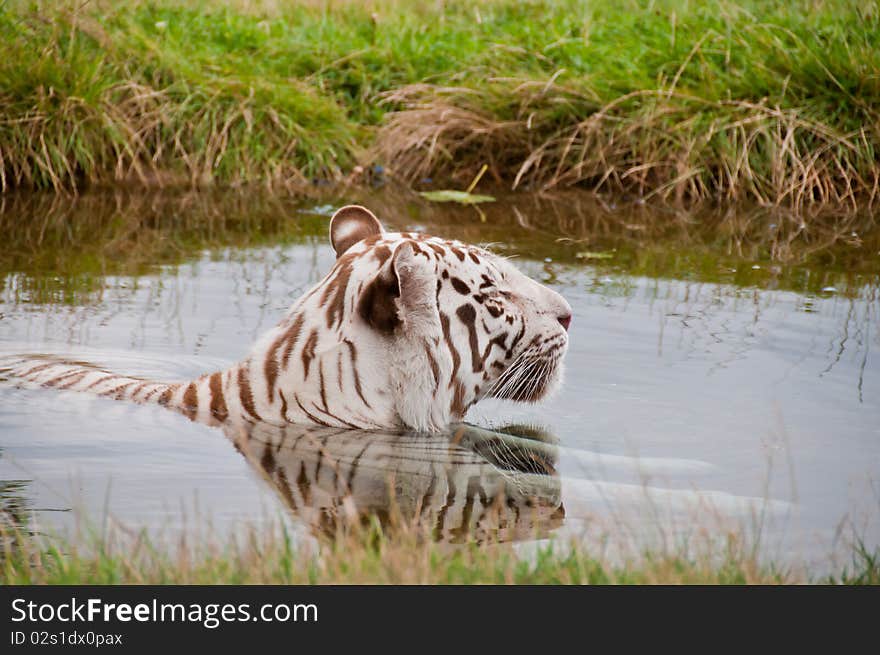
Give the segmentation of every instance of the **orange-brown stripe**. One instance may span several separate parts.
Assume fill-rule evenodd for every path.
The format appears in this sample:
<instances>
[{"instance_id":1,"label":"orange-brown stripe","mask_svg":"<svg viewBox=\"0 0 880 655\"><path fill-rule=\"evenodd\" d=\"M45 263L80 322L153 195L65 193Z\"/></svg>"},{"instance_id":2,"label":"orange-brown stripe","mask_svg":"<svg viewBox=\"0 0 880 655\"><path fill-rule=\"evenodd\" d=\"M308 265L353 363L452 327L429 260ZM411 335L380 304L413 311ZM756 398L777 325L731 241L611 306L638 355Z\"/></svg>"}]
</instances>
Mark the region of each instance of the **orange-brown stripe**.
<instances>
[{"instance_id":1,"label":"orange-brown stripe","mask_svg":"<svg viewBox=\"0 0 880 655\"><path fill-rule=\"evenodd\" d=\"M304 322L304 312L301 312L295 319L291 326L284 335L285 349L282 358L282 365L286 367L293 349L297 341Z\"/></svg>"},{"instance_id":2,"label":"orange-brown stripe","mask_svg":"<svg viewBox=\"0 0 880 655\"><path fill-rule=\"evenodd\" d=\"M41 364L31 368L23 373L21 377L28 378L32 376L33 374L38 373L48 368L58 365L57 362L51 362L49 363Z\"/></svg>"},{"instance_id":3,"label":"orange-brown stripe","mask_svg":"<svg viewBox=\"0 0 880 655\"><path fill-rule=\"evenodd\" d=\"M324 374L323 373L323 362L319 359L319 375L320 395L322 403L324 410L328 409L326 394Z\"/></svg>"},{"instance_id":4,"label":"orange-brown stripe","mask_svg":"<svg viewBox=\"0 0 880 655\"><path fill-rule=\"evenodd\" d=\"M315 354L315 350L318 339L318 334L316 329L313 329L310 334L305 344L301 355L304 371L304 379L307 379L310 371L310 364Z\"/></svg>"},{"instance_id":5,"label":"orange-brown stripe","mask_svg":"<svg viewBox=\"0 0 880 655\"><path fill-rule=\"evenodd\" d=\"M222 386L222 373L216 372L211 375L209 382L210 400L210 410L212 415L219 421L225 421L228 417L228 411Z\"/></svg>"},{"instance_id":6,"label":"orange-brown stripe","mask_svg":"<svg viewBox=\"0 0 880 655\"><path fill-rule=\"evenodd\" d=\"M239 366L237 380L239 388L239 398L245 410L257 420L262 420L255 407L253 395L248 377L249 370L247 364L243 364Z\"/></svg>"},{"instance_id":7,"label":"orange-brown stripe","mask_svg":"<svg viewBox=\"0 0 880 655\"><path fill-rule=\"evenodd\" d=\"M172 396L174 392L174 387L169 386L161 393L158 399L158 403L163 406L167 406L170 401Z\"/></svg>"},{"instance_id":8,"label":"orange-brown stripe","mask_svg":"<svg viewBox=\"0 0 880 655\"><path fill-rule=\"evenodd\" d=\"M191 382L187 387L184 393L183 402L181 409L182 413L191 420L194 420L198 410L198 399L196 386L194 382Z\"/></svg>"},{"instance_id":9,"label":"orange-brown stripe","mask_svg":"<svg viewBox=\"0 0 880 655\"><path fill-rule=\"evenodd\" d=\"M76 384L82 380L87 374L92 371L86 370L78 372L63 384L55 388L62 389L68 389Z\"/></svg>"},{"instance_id":10,"label":"orange-brown stripe","mask_svg":"<svg viewBox=\"0 0 880 655\"><path fill-rule=\"evenodd\" d=\"M150 383L148 382L141 382L130 392L129 397L133 400L135 400L137 396L143 389L145 387Z\"/></svg>"},{"instance_id":11,"label":"orange-brown stripe","mask_svg":"<svg viewBox=\"0 0 880 655\"><path fill-rule=\"evenodd\" d=\"M88 385L83 391L87 391L92 389L102 383L108 381L112 379L119 378L120 376L109 374L105 374L104 376L99 378Z\"/></svg>"},{"instance_id":12,"label":"orange-brown stripe","mask_svg":"<svg viewBox=\"0 0 880 655\"><path fill-rule=\"evenodd\" d=\"M55 387L58 383L69 378L83 372L79 370L68 371L48 380L43 383L43 386Z\"/></svg>"}]
</instances>

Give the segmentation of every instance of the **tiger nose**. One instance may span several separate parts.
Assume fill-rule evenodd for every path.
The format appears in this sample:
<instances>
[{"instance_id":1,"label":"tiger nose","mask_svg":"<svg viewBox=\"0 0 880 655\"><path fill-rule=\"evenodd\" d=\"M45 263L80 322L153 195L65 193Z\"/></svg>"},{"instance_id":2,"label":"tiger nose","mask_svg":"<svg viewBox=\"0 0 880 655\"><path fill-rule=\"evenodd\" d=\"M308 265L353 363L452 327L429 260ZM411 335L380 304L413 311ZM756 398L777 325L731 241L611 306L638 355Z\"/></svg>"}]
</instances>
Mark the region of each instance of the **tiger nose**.
<instances>
[{"instance_id":1,"label":"tiger nose","mask_svg":"<svg viewBox=\"0 0 880 655\"><path fill-rule=\"evenodd\" d=\"M569 313L567 313L562 315L558 315L557 318L558 321L567 332L568 330L573 316Z\"/></svg>"}]
</instances>

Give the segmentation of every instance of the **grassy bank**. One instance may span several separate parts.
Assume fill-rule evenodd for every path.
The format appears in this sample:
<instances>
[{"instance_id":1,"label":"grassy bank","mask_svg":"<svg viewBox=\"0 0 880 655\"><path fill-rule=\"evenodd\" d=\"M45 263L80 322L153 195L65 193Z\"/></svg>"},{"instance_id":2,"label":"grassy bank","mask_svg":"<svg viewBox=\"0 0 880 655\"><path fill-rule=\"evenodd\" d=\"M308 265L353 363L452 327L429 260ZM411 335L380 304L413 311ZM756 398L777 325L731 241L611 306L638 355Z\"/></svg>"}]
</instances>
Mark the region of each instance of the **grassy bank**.
<instances>
[{"instance_id":1,"label":"grassy bank","mask_svg":"<svg viewBox=\"0 0 880 655\"><path fill-rule=\"evenodd\" d=\"M844 0L776 2L707 0L512 2L336 2L332 3L190 2L29 2L13 0L0 5L0 179L3 190L24 185L62 189L125 180L146 183L304 185L317 179L364 182L379 169L418 186L427 178L466 184L485 163L485 182L520 188L545 188L572 185L674 200L713 198L803 205L818 202L861 204L874 202L880 182L880 14L875 4Z\"/></svg>"},{"instance_id":2,"label":"grassy bank","mask_svg":"<svg viewBox=\"0 0 880 655\"><path fill-rule=\"evenodd\" d=\"M859 546L854 549L851 562L832 575L820 576L756 561L752 551L731 534L723 547L697 549L700 555L684 555L676 551L647 553L615 562L591 554L583 545L551 543L528 551L517 551L508 544L468 544L453 546L431 542L420 530L392 530L376 526L317 545L297 545L285 529L242 529L238 536L221 539L174 540L173 545L152 543L145 535L108 538L106 532L72 542L5 533L5 552L0 550L0 585L28 584L781 584L804 583L845 584L880 584L880 554Z\"/></svg>"}]
</instances>

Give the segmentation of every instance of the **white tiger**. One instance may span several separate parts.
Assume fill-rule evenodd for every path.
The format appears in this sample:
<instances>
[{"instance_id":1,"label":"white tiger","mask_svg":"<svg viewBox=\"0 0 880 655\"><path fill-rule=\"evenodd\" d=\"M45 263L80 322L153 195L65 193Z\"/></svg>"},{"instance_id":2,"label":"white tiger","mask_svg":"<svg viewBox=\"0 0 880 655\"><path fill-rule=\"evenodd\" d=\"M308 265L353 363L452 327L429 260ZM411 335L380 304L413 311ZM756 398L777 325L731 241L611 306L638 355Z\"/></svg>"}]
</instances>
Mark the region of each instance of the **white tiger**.
<instances>
[{"instance_id":1,"label":"white tiger","mask_svg":"<svg viewBox=\"0 0 880 655\"><path fill-rule=\"evenodd\" d=\"M506 260L474 246L420 234L385 232L377 218L366 207L346 206L336 212L330 222L330 240L338 258L327 276L295 303L285 318L256 344L249 356L229 369L186 382L156 382L115 374L89 365L51 357L25 356L9 359L3 369L8 375L38 386L89 392L118 399L159 403L200 421L221 423L232 414L277 425L302 424L365 429L395 429L404 427L434 433L459 420L482 397L497 397L536 402L560 385L571 317L571 306L557 293L525 276Z\"/></svg>"},{"instance_id":2,"label":"white tiger","mask_svg":"<svg viewBox=\"0 0 880 655\"><path fill-rule=\"evenodd\" d=\"M364 431L293 424L278 426L229 417L222 429L254 469L273 486L281 500L301 522L323 536L333 537L350 526L378 519L382 525L403 525L426 529L433 538L444 541L488 540L495 542L543 537L561 525L565 516L560 480L556 472L557 450L547 434L516 425L493 431L459 423L441 434L383 430Z\"/></svg>"}]
</instances>

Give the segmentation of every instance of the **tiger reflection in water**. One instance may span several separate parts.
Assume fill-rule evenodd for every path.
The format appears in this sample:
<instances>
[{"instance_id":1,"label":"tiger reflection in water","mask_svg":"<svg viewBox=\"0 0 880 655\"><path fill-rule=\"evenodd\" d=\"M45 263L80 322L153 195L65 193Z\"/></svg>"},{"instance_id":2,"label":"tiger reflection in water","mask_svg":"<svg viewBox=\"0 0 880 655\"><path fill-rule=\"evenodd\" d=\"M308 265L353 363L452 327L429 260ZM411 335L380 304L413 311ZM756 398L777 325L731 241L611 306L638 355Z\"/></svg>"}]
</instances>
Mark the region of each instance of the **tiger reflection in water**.
<instances>
[{"instance_id":1,"label":"tiger reflection in water","mask_svg":"<svg viewBox=\"0 0 880 655\"><path fill-rule=\"evenodd\" d=\"M508 541L543 537L561 525L564 515L559 478L556 473L556 448L541 431L517 425L492 431L465 424L453 425L445 436L403 431L368 431L297 425L280 426L243 420L225 422L222 427L227 436L260 475L266 478L298 519L321 535L333 537L348 525L369 523L375 516L384 526L396 522L423 528L439 541L456 543L464 541Z\"/></svg>"}]
</instances>

